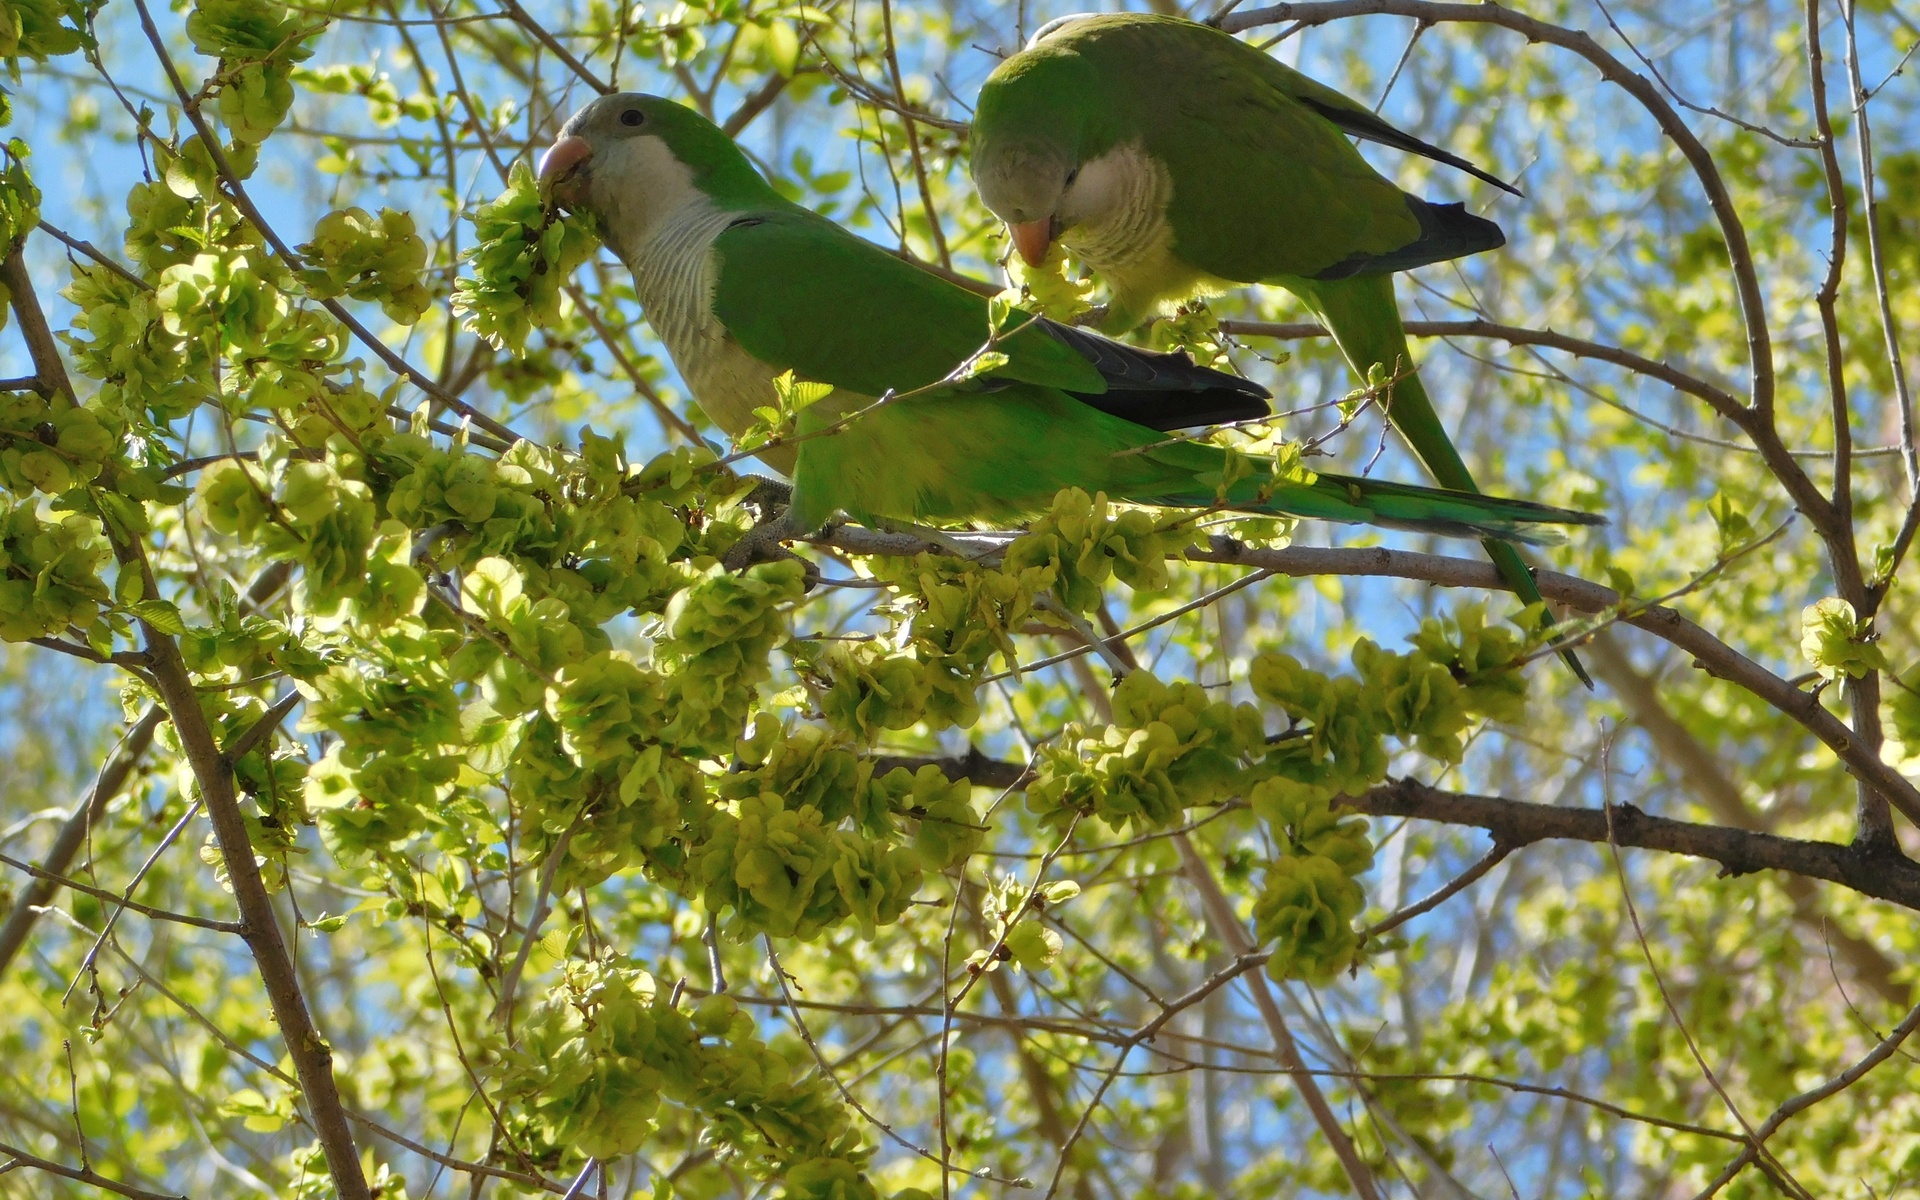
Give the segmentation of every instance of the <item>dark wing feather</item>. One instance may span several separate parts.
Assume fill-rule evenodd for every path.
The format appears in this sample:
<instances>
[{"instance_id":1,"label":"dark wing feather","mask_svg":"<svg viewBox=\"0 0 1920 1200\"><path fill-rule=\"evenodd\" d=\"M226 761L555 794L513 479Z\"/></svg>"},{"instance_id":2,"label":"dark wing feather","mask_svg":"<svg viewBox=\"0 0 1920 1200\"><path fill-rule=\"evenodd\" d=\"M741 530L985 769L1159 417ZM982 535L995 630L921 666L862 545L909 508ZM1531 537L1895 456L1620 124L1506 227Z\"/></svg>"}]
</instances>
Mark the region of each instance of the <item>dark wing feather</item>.
<instances>
[{"instance_id":1,"label":"dark wing feather","mask_svg":"<svg viewBox=\"0 0 1920 1200\"><path fill-rule=\"evenodd\" d=\"M1131 346L1087 330L1040 318L1037 327L1082 356L1097 369L1108 385L1104 394L1071 393L1084 403L1109 414L1152 429L1166 431L1261 418L1269 415L1269 391L1250 380L1195 364L1185 352L1156 352Z\"/></svg>"},{"instance_id":2,"label":"dark wing feather","mask_svg":"<svg viewBox=\"0 0 1920 1200\"><path fill-rule=\"evenodd\" d=\"M1301 95L1296 98L1345 132L1356 137L1422 156L1458 169L1516 196L1525 195L1519 189L1461 157L1404 132L1367 110L1330 104L1311 96Z\"/></svg>"},{"instance_id":3,"label":"dark wing feather","mask_svg":"<svg viewBox=\"0 0 1920 1200\"><path fill-rule=\"evenodd\" d=\"M1410 244L1382 254L1356 254L1313 276L1317 280L1338 280L1361 274L1380 274L1407 270L1432 263L1450 260L1503 246L1506 239L1497 223L1467 212L1461 203L1436 204L1411 196L1405 196L1406 202L1420 223L1421 237Z\"/></svg>"}]
</instances>

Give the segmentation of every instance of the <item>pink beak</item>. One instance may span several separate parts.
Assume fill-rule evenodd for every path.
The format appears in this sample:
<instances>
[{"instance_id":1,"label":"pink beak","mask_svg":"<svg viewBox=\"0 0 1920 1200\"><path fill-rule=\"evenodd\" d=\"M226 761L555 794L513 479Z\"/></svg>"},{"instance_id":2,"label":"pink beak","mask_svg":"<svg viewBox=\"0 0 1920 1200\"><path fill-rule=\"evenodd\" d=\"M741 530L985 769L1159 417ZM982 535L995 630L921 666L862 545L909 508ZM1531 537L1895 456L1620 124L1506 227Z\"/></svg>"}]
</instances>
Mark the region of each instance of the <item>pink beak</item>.
<instances>
[{"instance_id":1,"label":"pink beak","mask_svg":"<svg viewBox=\"0 0 1920 1200\"><path fill-rule=\"evenodd\" d=\"M1016 249L1020 256L1028 265L1037 267L1045 260L1052 242L1053 230L1053 220L1049 217L1033 221L1017 223L1009 222L1008 227Z\"/></svg>"},{"instance_id":2,"label":"pink beak","mask_svg":"<svg viewBox=\"0 0 1920 1200\"><path fill-rule=\"evenodd\" d=\"M556 184L566 181L579 166L591 158L593 151L591 145L583 138L576 136L568 136L559 139L547 150L541 161L538 177L542 191L551 193Z\"/></svg>"}]
</instances>

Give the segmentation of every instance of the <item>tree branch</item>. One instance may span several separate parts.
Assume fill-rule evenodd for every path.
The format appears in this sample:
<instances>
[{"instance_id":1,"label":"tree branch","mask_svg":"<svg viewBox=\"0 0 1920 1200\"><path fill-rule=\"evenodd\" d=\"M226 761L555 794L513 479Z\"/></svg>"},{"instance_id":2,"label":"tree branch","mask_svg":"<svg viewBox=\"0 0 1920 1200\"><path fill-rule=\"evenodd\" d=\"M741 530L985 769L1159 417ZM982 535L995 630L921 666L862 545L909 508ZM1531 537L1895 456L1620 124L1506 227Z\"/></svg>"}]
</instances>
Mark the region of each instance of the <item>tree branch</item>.
<instances>
[{"instance_id":1,"label":"tree branch","mask_svg":"<svg viewBox=\"0 0 1920 1200\"><path fill-rule=\"evenodd\" d=\"M1560 350L1582 358L1609 363L1666 384L1683 393L1705 401L1717 415L1738 422L1743 405L1732 393L1663 361L1648 358L1623 348L1559 333L1478 319L1451 321L1404 321L1404 330L1410 337L1469 337L1493 339L1521 346L1535 346ZM1218 322L1222 333L1292 340L1332 336L1321 324L1309 322L1268 322L1225 320Z\"/></svg>"},{"instance_id":2,"label":"tree branch","mask_svg":"<svg viewBox=\"0 0 1920 1200\"><path fill-rule=\"evenodd\" d=\"M1811 104L1819 136L1819 152L1831 212L1827 272L1815 299L1823 333L1834 451L1830 522L1821 524L1838 595L1860 613L1870 612L1873 605L1859 560L1854 528L1853 439L1838 302L1848 247L1848 220L1851 212L1828 107L1821 36L1819 0L1805 0L1806 44ZM1851 706L1856 737L1877 755L1883 736L1880 721L1880 677L1872 672L1846 678L1842 686ZM1897 843L1887 799L1862 782L1856 807L1857 837L1894 847Z\"/></svg>"},{"instance_id":3,"label":"tree branch","mask_svg":"<svg viewBox=\"0 0 1920 1200\"><path fill-rule=\"evenodd\" d=\"M1402 908L1362 931L1361 940L1363 944L1376 938L1437 907L1484 876L1512 853L1515 847L1497 838L1492 848L1465 871L1421 900Z\"/></svg>"},{"instance_id":4,"label":"tree branch","mask_svg":"<svg viewBox=\"0 0 1920 1200\"><path fill-rule=\"evenodd\" d=\"M1862 743L1845 723L1821 706L1818 696L1805 692L1734 649L1672 608L1656 604L1639 605L1612 589L1572 576L1540 569L1534 577L1545 598L1589 614L1620 612L1620 620L1650 633L1687 652L1707 673L1743 688L1796 721L1825 743L1853 776L1869 784L1920 826L1920 789ZM1205 548L1189 547L1180 555L1185 561L1247 566L1295 577L1327 575L1404 578L1444 586L1490 591L1511 591L1489 562L1382 548L1349 549L1294 546L1276 549L1253 549L1226 537L1214 537ZM905 556L948 549L909 534L876 531L854 526L835 526L814 543L857 553ZM996 552L997 540L976 535L959 541L980 545L983 558Z\"/></svg>"},{"instance_id":5,"label":"tree branch","mask_svg":"<svg viewBox=\"0 0 1920 1200\"><path fill-rule=\"evenodd\" d=\"M1534 575L1545 598L1593 615L1623 609L1619 620L1651 633L1691 654L1697 665L1713 676L1738 685L1790 717L1827 744L1854 777L1870 785L1915 823L1920 825L1920 790L1864 743L1845 723L1821 706L1818 696L1805 692L1739 652L1670 607L1652 604L1633 608L1634 601L1611 589L1576 577L1540 569ZM1489 563L1387 549L1250 548L1216 537L1210 550L1188 552L1189 560L1254 566L1289 575L1389 576L1421 580L1441 586L1509 590Z\"/></svg>"},{"instance_id":6,"label":"tree branch","mask_svg":"<svg viewBox=\"0 0 1920 1200\"><path fill-rule=\"evenodd\" d=\"M32 870L34 881L19 895L0 930L0 976L4 975L9 965L26 942L39 917L38 910L49 904L67 869L86 842L89 830L104 814L108 803L117 795L148 750L165 713L157 706L149 707L123 737L98 774L93 787L77 805L56 836L40 867Z\"/></svg>"},{"instance_id":7,"label":"tree branch","mask_svg":"<svg viewBox=\"0 0 1920 1200\"><path fill-rule=\"evenodd\" d=\"M1264 976L1256 971L1247 974L1248 988L1275 1044L1273 1053L1292 1080L1356 1193L1364 1200L1378 1200L1380 1193L1372 1174L1309 1071ZM1211 871L1185 833L1172 837L1182 860L1184 874L1200 894L1203 911L1208 923L1236 960L1244 960L1259 950Z\"/></svg>"},{"instance_id":8,"label":"tree branch","mask_svg":"<svg viewBox=\"0 0 1920 1200\"><path fill-rule=\"evenodd\" d=\"M1766 825L1749 805L1719 757L1688 730L1660 699L1653 680L1640 673L1627 659L1612 636L1604 632L1587 644L1595 674L1609 685L1648 736L1661 758L1675 770L1696 799L1722 824L1749 831L1766 831ZM1838 925L1820 906L1814 887L1805 877L1789 874L1779 882L1794 908L1794 917L1813 934L1831 943L1860 979L1889 1003L1904 1007L1910 1000L1910 988L1894 979L1898 967L1871 942Z\"/></svg>"},{"instance_id":9,"label":"tree branch","mask_svg":"<svg viewBox=\"0 0 1920 1200\"><path fill-rule=\"evenodd\" d=\"M1878 853L1864 846L1793 839L1767 833L1685 822L1648 814L1632 805L1615 805L1611 840L1622 846L1678 853L1719 862L1726 876L1773 869L1842 884L1862 894L1920 911L1920 867L1901 855ZM1522 847L1545 840L1609 841L1605 809L1553 806L1440 790L1412 779L1386 783L1346 802L1367 815L1407 817L1483 828L1497 839Z\"/></svg>"},{"instance_id":10,"label":"tree branch","mask_svg":"<svg viewBox=\"0 0 1920 1200\"><path fill-rule=\"evenodd\" d=\"M223 757L228 764L236 763L273 734L302 699L301 694L296 690L290 692L275 702L263 716L250 726L223 751Z\"/></svg>"},{"instance_id":11,"label":"tree branch","mask_svg":"<svg viewBox=\"0 0 1920 1200\"><path fill-rule=\"evenodd\" d=\"M0 853L0 864L30 875L51 894L55 887L64 887L159 920L165 920L222 933L239 933L244 928L239 923L199 917L183 913L178 913L137 902L124 895L91 885Z\"/></svg>"},{"instance_id":12,"label":"tree branch","mask_svg":"<svg viewBox=\"0 0 1920 1200\"><path fill-rule=\"evenodd\" d=\"M331 1068L331 1051L313 1023L258 865L228 765L221 754L180 651L173 638L142 619L140 623L155 686L193 772L212 822L243 924L242 937L247 941L297 1072L336 1186L345 1200L371 1200ZM0 283L7 288L36 369L42 378L70 397L72 388L39 304L19 246L0 265ZM101 522L122 570L138 570L145 579L145 595L160 594L140 544L123 541L110 522ZM142 1L139 9L150 31L152 24Z\"/></svg>"},{"instance_id":13,"label":"tree branch","mask_svg":"<svg viewBox=\"0 0 1920 1200\"><path fill-rule=\"evenodd\" d=\"M24 1166L68 1179L136 1200L189 1200L185 1195L155 1192L124 1183L99 1174L90 1167L75 1168L42 1158L5 1143L0 1143L0 1152L8 1156L9 1162L0 1165L0 1172Z\"/></svg>"},{"instance_id":14,"label":"tree branch","mask_svg":"<svg viewBox=\"0 0 1920 1200\"><path fill-rule=\"evenodd\" d=\"M1613 840L1621 846L1675 853L1718 862L1727 876L1774 870L1839 884L1866 896L1920 911L1920 865L1897 853L1880 853L1868 846L1795 839L1759 831L1680 821L1649 814L1629 804L1613 807ZM1485 829L1498 842L1517 849L1545 840L1609 841L1606 811L1598 808L1566 807L1440 790L1412 779L1388 782L1341 802L1366 815L1410 818ZM1031 778L1024 764L986 758L973 751L966 756L880 759L886 768L934 765L950 778L1001 789L1026 787Z\"/></svg>"},{"instance_id":15,"label":"tree branch","mask_svg":"<svg viewBox=\"0 0 1920 1200\"><path fill-rule=\"evenodd\" d=\"M1817 1086L1793 1097L1779 1106L1755 1132L1756 1145L1771 1137L1788 1119L1851 1086L1895 1052L1920 1026L1920 1006L1915 1006L1893 1030L1862 1058L1841 1073ZM1755 1146L1749 1144L1702 1193L1701 1197L1711 1197L1756 1158Z\"/></svg>"}]
</instances>

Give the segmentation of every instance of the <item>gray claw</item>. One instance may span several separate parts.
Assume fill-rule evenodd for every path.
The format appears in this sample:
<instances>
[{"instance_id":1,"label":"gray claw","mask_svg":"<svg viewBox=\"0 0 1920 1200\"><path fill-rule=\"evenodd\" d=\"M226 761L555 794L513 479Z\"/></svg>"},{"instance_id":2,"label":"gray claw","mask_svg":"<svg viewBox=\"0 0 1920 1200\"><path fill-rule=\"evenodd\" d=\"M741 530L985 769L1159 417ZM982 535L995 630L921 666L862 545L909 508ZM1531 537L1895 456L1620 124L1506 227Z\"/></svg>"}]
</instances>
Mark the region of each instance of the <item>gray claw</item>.
<instances>
[{"instance_id":1,"label":"gray claw","mask_svg":"<svg viewBox=\"0 0 1920 1200\"><path fill-rule=\"evenodd\" d=\"M743 502L759 511L763 523L773 515L776 510L783 510L790 504L793 489L791 484L780 480L757 476L747 476L756 484Z\"/></svg>"},{"instance_id":2,"label":"gray claw","mask_svg":"<svg viewBox=\"0 0 1920 1200\"><path fill-rule=\"evenodd\" d=\"M795 554L781 543L800 535L791 526L784 508L776 514L764 518L748 531L723 557L722 564L728 571L738 573L756 564L794 558L802 563L809 592L818 583L820 576L818 569L812 562Z\"/></svg>"}]
</instances>

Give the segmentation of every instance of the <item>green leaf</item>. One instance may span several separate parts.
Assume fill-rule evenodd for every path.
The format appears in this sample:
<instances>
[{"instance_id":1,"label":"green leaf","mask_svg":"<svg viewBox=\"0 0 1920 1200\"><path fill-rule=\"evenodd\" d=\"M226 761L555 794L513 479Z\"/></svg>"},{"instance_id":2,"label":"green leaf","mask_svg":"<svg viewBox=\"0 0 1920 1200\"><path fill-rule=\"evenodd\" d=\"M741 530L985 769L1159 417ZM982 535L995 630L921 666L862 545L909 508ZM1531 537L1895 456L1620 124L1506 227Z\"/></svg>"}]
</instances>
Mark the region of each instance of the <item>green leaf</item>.
<instances>
[{"instance_id":1,"label":"green leaf","mask_svg":"<svg viewBox=\"0 0 1920 1200\"><path fill-rule=\"evenodd\" d=\"M1007 931L1004 944L1016 963L1028 972L1045 971L1060 955L1064 943L1060 934L1031 919L1017 924Z\"/></svg>"},{"instance_id":2,"label":"green leaf","mask_svg":"<svg viewBox=\"0 0 1920 1200\"><path fill-rule=\"evenodd\" d=\"M1884 652L1875 640L1870 622L1859 620L1851 603L1830 596L1804 608L1802 616L1801 652L1825 679L1834 680L1844 677L1858 677L1888 667Z\"/></svg>"},{"instance_id":3,"label":"green leaf","mask_svg":"<svg viewBox=\"0 0 1920 1200\"><path fill-rule=\"evenodd\" d=\"M139 600L124 607L136 617L164 634L180 636L188 632L185 622L176 606L171 602L161 599Z\"/></svg>"}]
</instances>

